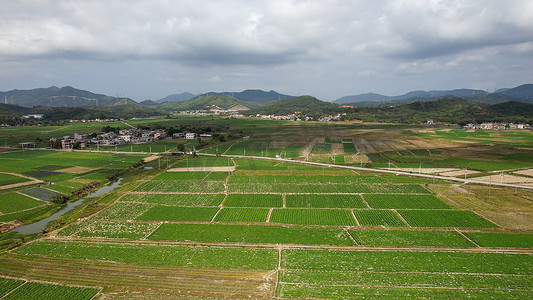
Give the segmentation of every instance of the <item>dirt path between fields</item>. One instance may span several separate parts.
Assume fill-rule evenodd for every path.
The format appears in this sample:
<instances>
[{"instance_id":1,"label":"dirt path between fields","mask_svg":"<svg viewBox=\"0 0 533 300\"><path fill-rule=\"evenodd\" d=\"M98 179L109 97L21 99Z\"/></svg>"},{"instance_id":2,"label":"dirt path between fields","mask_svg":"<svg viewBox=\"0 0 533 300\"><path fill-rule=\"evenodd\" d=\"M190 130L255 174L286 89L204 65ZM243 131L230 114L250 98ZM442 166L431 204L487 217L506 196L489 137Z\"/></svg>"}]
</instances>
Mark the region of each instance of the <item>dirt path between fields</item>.
<instances>
[{"instance_id":1,"label":"dirt path between fields","mask_svg":"<svg viewBox=\"0 0 533 300\"><path fill-rule=\"evenodd\" d=\"M307 158L311 152L316 143L318 142L319 138L313 138L311 141L301 148L299 155L301 157Z\"/></svg>"}]
</instances>

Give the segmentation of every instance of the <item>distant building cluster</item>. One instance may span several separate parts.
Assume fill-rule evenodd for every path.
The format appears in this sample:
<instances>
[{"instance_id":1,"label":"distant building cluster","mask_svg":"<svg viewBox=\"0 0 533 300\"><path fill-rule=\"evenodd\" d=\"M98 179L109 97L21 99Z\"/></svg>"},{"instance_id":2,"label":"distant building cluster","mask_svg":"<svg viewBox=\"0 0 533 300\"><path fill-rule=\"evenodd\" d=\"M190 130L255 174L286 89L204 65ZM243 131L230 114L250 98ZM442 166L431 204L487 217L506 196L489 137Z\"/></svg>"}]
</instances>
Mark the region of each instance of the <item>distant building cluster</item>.
<instances>
[{"instance_id":1,"label":"distant building cluster","mask_svg":"<svg viewBox=\"0 0 533 300\"><path fill-rule=\"evenodd\" d=\"M105 122L115 122L124 121L124 119L123 118L117 119L100 119L96 118L98 119L93 119L89 120L81 119L82 120L72 119L68 120L68 122L73 123L89 123L98 122L96 123Z\"/></svg>"},{"instance_id":2,"label":"distant building cluster","mask_svg":"<svg viewBox=\"0 0 533 300\"><path fill-rule=\"evenodd\" d=\"M479 129L484 130L495 130L516 129L529 129L532 127L528 124L519 123L517 124L513 123L497 122L484 122L486 123L477 124L469 123L462 128L466 129L473 130Z\"/></svg>"},{"instance_id":3,"label":"distant building cluster","mask_svg":"<svg viewBox=\"0 0 533 300\"><path fill-rule=\"evenodd\" d=\"M158 139L162 139L167 137L167 133L160 130L143 130L135 128L125 129L119 130L118 134L114 132L103 132L99 133L94 137L90 137L86 134L80 132L76 133L72 136L65 136L58 138L50 138L50 142L55 143L61 142L61 149L85 148L93 145L102 146L115 146L129 144L139 144L152 142Z\"/></svg>"},{"instance_id":4,"label":"distant building cluster","mask_svg":"<svg viewBox=\"0 0 533 300\"><path fill-rule=\"evenodd\" d=\"M279 120L303 121L314 121L315 119L314 117L303 115L300 113L294 113L296 114L278 115L264 115L258 114L254 116L253 115L250 117L258 117L262 119ZM322 122L339 121L343 115L346 115L346 113L341 114L339 113L340 114L326 116L316 119L318 121Z\"/></svg>"},{"instance_id":5,"label":"distant building cluster","mask_svg":"<svg viewBox=\"0 0 533 300\"><path fill-rule=\"evenodd\" d=\"M176 112L179 114L203 115L206 114L227 115L237 115L240 111L244 111L251 110L247 107L239 104L240 105L235 105L227 109L224 109L219 107L215 105L212 105L201 110L187 110Z\"/></svg>"}]
</instances>

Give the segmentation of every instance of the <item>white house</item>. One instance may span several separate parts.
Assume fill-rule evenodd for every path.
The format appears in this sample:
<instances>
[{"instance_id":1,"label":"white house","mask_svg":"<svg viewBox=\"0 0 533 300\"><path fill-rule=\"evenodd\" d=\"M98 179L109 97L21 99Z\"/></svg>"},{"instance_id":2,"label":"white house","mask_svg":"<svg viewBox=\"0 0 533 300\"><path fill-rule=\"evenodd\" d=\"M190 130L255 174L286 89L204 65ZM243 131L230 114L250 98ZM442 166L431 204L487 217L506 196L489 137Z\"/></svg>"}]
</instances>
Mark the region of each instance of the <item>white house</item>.
<instances>
[{"instance_id":1,"label":"white house","mask_svg":"<svg viewBox=\"0 0 533 300\"><path fill-rule=\"evenodd\" d=\"M196 137L196 133L193 133L187 132L185 136L185 139L195 139Z\"/></svg>"}]
</instances>

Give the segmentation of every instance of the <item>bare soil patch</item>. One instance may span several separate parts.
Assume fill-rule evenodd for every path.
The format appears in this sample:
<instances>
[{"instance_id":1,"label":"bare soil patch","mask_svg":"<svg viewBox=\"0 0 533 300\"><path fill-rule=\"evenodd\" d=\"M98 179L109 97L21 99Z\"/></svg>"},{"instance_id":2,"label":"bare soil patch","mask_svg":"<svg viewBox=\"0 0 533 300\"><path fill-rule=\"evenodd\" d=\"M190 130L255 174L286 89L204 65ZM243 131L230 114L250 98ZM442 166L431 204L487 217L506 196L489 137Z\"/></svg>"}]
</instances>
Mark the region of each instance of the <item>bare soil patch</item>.
<instances>
[{"instance_id":1,"label":"bare soil patch","mask_svg":"<svg viewBox=\"0 0 533 300\"><path fill-rule=\"evenodd\" d=\"M342 155L344 152L344 147L342 143L332 143L331 146L332 154L335 155Z\"/></svg>"},{"instance_id":2,"label":"bare soil patch","mask_svg":"<svg viewBox=\"0 0 533 300\"><path fill-rule=\"evenodd\" d=\"M158 159L158 156L154 155L152 156L146 157L142 159L144 162L148 162Z\"/></svg>"},{"instance_id":3,"label":"bare soil patch","mask_svg":"<svg viewBox=\"0 0 533 300\"><path fill-rule=\"evenodd\" d=\"M15 220L13 221L1 224L0 225L0 233L4 233L9 231L23 224L24 223L20 220Z\"/></svg>"},{"instance_id":4,"label":"bare soil patch","mask_svg":"<svg viewBox=\"0 0 533 300\"><path fill-rule=\"evenodd\" d=\"M512 175L504 174L503 178L500 174L494 174L496 175L489 176L477 177L473 179L489 182L513 183L533 183L533 178L524 177Z\"/></svg>"},{"instance_id":5,"label":"bare soil patch","mask_svg":"<svg viewBox=\"0 0 533 300\"><path fill-rule=\"evenodd\" d=\"M30 181L19 183L11 184L0 186L0 190L8 189L23 186L29 185L36 184L44 182L40 180L32 180L34 181Z\"/></svg>"},{"instance_id":6,"label":"bare soil patch","mask_svg":"<svg viewBox=\"0 0 533 300\"><path fill-rule=\"evenodd\" d=\"M514 172L516 174L522 175L529 176L533 177L533 167L532 169L528 169Z\"/></svg>"},{"instance_id":7,"label":"bare soil patch","mask_svg":"<svg viewBox=\"0 0 533 300\"><path fill-rule=\"evenodd\" d=\"M69 182L79 183L86 184L93 182L93 180L89 179L79 179L75 178L75 179L66 180Z\"/></svg>"},{"instance_id":8,"label":"bare soil patch","mask_svg":"<svg viewBox=\"0 0 533 300\"><path fill-rule=\"evenodd\" d=\"M65 168L65 169L56 170L56 172L67 173L77 174L86 173L92 171L97 170L97 168L83 167L78 166L74 166L74 167Z\"/></svg>"}]
</instances>

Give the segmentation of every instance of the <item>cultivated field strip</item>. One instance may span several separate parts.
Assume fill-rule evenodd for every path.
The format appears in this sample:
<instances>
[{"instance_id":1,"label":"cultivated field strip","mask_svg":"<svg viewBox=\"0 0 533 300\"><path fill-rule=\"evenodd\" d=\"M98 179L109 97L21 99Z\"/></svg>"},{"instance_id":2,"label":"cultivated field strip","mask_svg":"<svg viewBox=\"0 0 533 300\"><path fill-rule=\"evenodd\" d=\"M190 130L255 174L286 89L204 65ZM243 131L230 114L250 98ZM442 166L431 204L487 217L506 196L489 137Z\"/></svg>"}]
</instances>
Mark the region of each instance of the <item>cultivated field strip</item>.
<instances>
[{"instance_id":1,"label":"cultivated field strip","mask_svg":"<svg viewBox=\"0 0 533 300\"><path fill-rule=\"evenodd\" d=\"M0 274L43 281L106 287L112 291L125 289L141 291L150 289L165 291L178 294L187 292L199 295L214 296L231 296L240 297L251 295L258 297L271 296L273 292L273 278L268 276L268 272L260 270L200 268L190 267L177 267L169 265L148 265L142 264L92 261L76 259L41 257L35 257L20 259L16 255L6 259L1 259L2 267ZM262 285L266 289L259 289Z\"/></svg>"}]
</instances>

